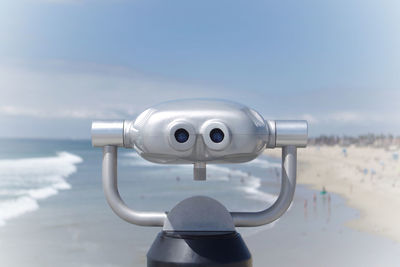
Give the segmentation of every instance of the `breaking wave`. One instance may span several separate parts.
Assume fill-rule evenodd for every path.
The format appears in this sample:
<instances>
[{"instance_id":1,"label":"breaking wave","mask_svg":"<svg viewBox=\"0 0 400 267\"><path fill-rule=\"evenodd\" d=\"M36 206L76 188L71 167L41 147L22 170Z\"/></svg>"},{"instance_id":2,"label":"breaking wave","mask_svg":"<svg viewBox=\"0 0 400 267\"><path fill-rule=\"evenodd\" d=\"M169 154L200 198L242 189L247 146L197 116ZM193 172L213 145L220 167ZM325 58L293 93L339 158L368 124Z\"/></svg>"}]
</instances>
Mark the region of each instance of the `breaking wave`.
<instances>
[{"instance_id":1,"label":"breaking wave","mask_svg":"<svg viewBox=\"0 0 400 267\"><path fill-rule=\"evenodd\" d=\"M49 197L57 194L61 190L66 190L72 187L65 179L77 170L76 164L83 162L82 157L66 152L59 152L57 156L51 157L26 158L18 159L4 159L0 160L0 226L5 225L7 221L32 211L39 209L39 200L43 200Z\"/></svg>"}]
</instances>

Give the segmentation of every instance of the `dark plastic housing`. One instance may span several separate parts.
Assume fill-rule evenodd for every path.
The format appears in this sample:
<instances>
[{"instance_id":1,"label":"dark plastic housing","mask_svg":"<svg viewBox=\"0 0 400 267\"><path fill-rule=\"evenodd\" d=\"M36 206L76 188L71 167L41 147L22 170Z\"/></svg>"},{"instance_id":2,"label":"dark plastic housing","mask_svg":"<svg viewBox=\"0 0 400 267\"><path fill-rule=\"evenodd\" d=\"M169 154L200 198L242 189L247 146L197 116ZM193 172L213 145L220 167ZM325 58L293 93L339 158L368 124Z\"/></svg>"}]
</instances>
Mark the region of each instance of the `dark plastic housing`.
<instances>
[{"instance_id":1,"label":"dark plastic housing","mask_svg":"<svg viewBox=\"0 0 400 267\"><path fill-rule=\"evenodd\" d=\"M150 267L252 267L252 262L251 255L247 247L239 233L235 232L188 232L184 233L168 232L163 232L159 233L156 239L153 243L147 255L147 266Z\"/></svg>"}]
</instances>

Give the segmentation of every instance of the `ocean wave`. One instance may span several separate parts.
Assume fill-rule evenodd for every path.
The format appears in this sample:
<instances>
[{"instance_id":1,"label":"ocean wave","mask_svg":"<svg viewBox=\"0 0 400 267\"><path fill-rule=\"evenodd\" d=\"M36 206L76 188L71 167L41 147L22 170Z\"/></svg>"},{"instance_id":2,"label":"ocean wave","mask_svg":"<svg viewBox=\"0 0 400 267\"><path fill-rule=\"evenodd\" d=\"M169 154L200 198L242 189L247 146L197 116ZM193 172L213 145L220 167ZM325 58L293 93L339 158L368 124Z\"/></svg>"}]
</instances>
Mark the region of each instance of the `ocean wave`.
<instances>
[{"instance_id":1,"label":"ocean wave","mask_svg":"<svg viewBox=\"0 0 400 267\"><path fill-rule=\"evenodd\" d=\"M38 200L42 200L57 194L61 190L71 189L71 185L65 180L68 176L77 171L76 164L83 162L82 157L66 152L59 152L57 156L51 157L26 158L18 159L4 159L0 160L0 226L5 225L8 220L15 218L21 215L38 209L39 205Z\"/></svg>"},{"instance_id":2,"label":"ocean wave","mask_svg":"<svg viewBox=\"0 0 400 267\"><path fill-rule=\"evenodd\" d=\"M269 203L273 203L277 199L277 195L267 193L260 190L261 184L261 178L250 174L246 172L236 169L234 170L230 168L213 165L208 165L209 168L223 172L225 172L231 176L238 176L244 178L241 185L237 189L241 190L246 193L248 197L256 200L260 200L265 201Z\"/></svg>"},{"instance_id":3,"label":"ocean wave","mask_svg":"<svg viewBox=\"0 0 400 267\"><path fill-rule=\"evenodd\" d=\"M224 175L212 175L206 178L210 180L229 181L233 177L237 177L241 178L242 183L236 188L240 190L245 193L247 197L257 200L264 201L268 203L274 203L278 196L261 191L261 178L254 176L247 172L238 169L234 169L220 165L216 165L210 164L207 168L223 174ZM133 166L145 166L154 167L154 165L159 166L159 165L149 162L143 159L135 152L124 153L125 158L126 157L130 159L123 159L123 164ZM278 163L274 163L264 159L257 159L245 164L247 165L251 165L255 167L262 168L277 168L282 166ZM191 166L185 165L174 165L174 168L187 168L187 170L191 170Z\"/></svg>"}]
</instances>

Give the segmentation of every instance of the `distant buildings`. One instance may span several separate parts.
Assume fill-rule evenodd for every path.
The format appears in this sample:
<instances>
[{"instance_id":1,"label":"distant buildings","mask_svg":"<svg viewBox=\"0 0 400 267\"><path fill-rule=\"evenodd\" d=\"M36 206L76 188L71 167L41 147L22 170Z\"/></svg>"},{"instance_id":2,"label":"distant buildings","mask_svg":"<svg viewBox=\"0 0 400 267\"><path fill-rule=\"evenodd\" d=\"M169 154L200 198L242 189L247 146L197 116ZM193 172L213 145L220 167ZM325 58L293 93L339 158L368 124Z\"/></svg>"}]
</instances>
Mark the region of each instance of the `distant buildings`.
<instances>
[{"instance_id":1,"label":"distant buildings","mask_svg":"<svg viewBox=\"0 0 400 267\"><path fill-rule=\"evenodd\" d=\"M332 146L336 145L343 146L348 146L352 145L359 146L363 146L382 147L388 149L396 149L400 148L400 136L386 135L382 135L367 134L365 135L361 135L356 137L352 136L348 136L322 135L318 137L309 138L309 145L325 145Z\"/></svg>"}]
</instances>

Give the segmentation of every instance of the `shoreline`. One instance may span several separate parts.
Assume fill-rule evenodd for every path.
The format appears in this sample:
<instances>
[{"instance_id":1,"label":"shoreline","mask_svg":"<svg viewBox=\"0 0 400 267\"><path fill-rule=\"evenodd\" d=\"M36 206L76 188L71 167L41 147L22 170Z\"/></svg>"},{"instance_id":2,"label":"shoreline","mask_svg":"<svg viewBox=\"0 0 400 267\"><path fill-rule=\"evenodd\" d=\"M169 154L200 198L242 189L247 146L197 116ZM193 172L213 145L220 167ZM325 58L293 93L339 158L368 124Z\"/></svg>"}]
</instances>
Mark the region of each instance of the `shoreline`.
<instances>
[{"instance_id":1,"label":"shoreline","mask_svg":"<svg viewBox=\"0 0 400 267\"><path fill-rule=\"evenodd\" d=\"M328 192L335 193L345 198L347 204L360 212L359 218L347 222L346 225L354 229L386 237L400 243L400 215L396 212L400 205L400 163L395 154L397 151L387 151L382 148L358 147L353 146L344 148L337 146L308 146L310 147L298 149L298 176L297 180L299 184L307 185L316 190L321 190L324 186ZM271 157L280 158L281 152L279 148L272 150L266 150L265 154Z\"/></svg>"},{"instance_id":2,"label":"shoreline","mask_svg":"<svg viewBox=\"0 0 400 267\"><path fill-rule=\"evenodd\" d=\"M4 266L83 266L145 266L147 252L160 229L135 226L127 223L117 217L107 205L101 184L99 164L102 154L83 144L77 146L74 142L67 147L63 144L53 143L45 153L53 156L55 150L61 150L78 155L83 159L82 164L77 164L77 170L66 179L71 186L71 190L63 191L45 200L39 200L40 207L37 211L15 218L0 229L0 256ZM285 267L297 265L306 266L361 266L379 266L396 267L400 261L400 244L387 238L352 229L345 226L345 222L358 216L359 212L348 205L343 197L335 193L326 183L330 198L319 195L320 188L316 185L317 191L306 185L298 185L293 204L290 209L277 223L255 228L238 228L251 252L255 267L268 265ZM144 210L167 210L186 197L196 194L205 194L218 200L230 209L250 209L257 211L262 209L276 198L269 200L270 194L275 196L279 193L280 161L265 157L248 164L219 166L210 172L210 182L198 184L192 180L190 168L173 168L169 167L157 168L144 164L128 153L120 159L121 192L129 206ZM330 160L322 159L322 164L311 160L307 163L309 152L299 148L299 153L307 152L305 155L299 154L300 168L306 171L317 169ZM334 157L340 156L340 149L334 152ZM270 152L280 155L280 148ZM328 155L332 150L317 153ZM314 194L318 200L313 202ZM177 176L182 177L178 183ZM135 172L135 178L130 177ZM37 257L45 252L43 257Z\"/></svg>"}]
</instances>

